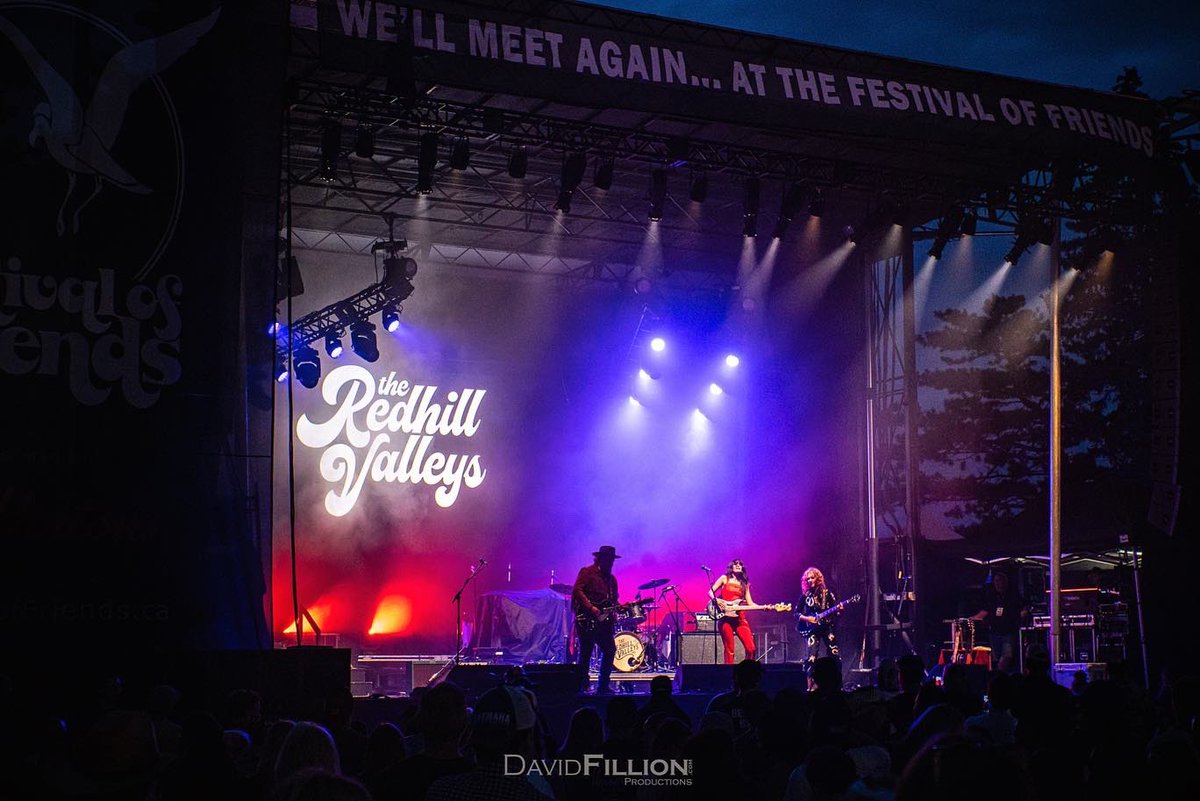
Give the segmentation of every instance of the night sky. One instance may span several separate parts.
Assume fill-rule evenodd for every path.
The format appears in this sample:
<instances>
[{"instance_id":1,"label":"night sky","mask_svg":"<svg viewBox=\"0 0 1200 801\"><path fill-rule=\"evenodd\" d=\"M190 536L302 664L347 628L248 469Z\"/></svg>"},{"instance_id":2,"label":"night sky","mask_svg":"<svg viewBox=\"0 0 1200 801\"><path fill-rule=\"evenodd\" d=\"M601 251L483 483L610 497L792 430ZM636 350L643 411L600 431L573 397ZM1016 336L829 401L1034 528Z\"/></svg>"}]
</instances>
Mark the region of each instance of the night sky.
<instances>
[{"instance_id":1,"label":"night sky","mask_svg":"<svg viewBox=\"0 0 1200 801\"><path fill-rule=\"evenodd\" d=\"M718 2L714 0L593 0L600 5L927 62L1107 91L1124 66L1136 66L1145 80L1144 91L1157 99L1178 95L1185 89L1200 89L1200 2L1147 2L1135 4L1113 0L1095 0L1086 4L1024 0L990 3L932 0L919 3L896 3L885 0L810 0L757 0L753 2Z\"/></svg>"}]
</instances>

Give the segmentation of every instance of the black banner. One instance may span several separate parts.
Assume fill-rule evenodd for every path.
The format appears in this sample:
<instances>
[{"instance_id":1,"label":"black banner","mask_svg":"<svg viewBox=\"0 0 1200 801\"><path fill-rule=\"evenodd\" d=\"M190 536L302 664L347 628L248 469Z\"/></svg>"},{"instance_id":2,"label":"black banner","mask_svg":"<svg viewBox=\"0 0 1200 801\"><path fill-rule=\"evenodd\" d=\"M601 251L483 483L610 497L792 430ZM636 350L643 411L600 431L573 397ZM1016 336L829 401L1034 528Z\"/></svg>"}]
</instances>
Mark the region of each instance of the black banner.
<instances>
[{"instance_id":1,"label":"black banner","mask_svg":"<svg viewBox=\"0 0 1200 801\"><path fill-rule=\"evenodd\" d=\"M264 529L269 503L270 420L269 337L246 335L270 321L277 219L278 141L286 27L280 8L272 19L208 2L160 3L16 1L0 3L0 74L4 74L0 127L4 190L0 195L0 391L4 398L0 481L5 556L0 574L0 626L15 643L58 642L72 647L251 646L269 643L262 617L264 582L256 528Z\"/></svg>"},{"instance_id":2,"label":"black banner","mask_svg":"<svg viewBox=\"0 0 1200 801\"><path fill-rule=\"evenodd\" d=\"M375 74L395 74L412 57L419 78L440 84L557 100L578 105L659 111L762 128L887 136L895 142L932 140L964 146L986 144L1049 157L1066 153L1100 159L1155 155L1154 115L1149 103L1129 97L977 73L565 3L506 3L502 9L480 4L440 2L427 8L370 0L319 0L316 20L293 8L293 25L317 24L321 35L321 61L328 66ZM605 20L606 26L580 24L587 16Z\"/></svg>"}]
</instances>

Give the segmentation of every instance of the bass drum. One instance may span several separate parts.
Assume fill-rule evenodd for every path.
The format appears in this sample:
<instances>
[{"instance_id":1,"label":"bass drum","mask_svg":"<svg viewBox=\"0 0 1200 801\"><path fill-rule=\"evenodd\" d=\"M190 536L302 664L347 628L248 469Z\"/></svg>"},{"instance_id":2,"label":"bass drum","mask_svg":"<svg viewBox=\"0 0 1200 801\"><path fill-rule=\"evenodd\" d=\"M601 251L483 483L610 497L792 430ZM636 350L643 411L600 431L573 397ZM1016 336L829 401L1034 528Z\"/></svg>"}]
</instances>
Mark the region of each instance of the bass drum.
<instances>
[{"instance_id":1,"label":"bass drum","mask_svg":"<svg viewBox=\"0 0 1200 801\"><path fill-rule=\"evenodd\" d=\"M632 672L637 670L644 664L646 651L645 640L641 635L634 632L621 632L614 637L615 649L613 664L615 669L621 672Z\"/></svg>"}]
</instances>

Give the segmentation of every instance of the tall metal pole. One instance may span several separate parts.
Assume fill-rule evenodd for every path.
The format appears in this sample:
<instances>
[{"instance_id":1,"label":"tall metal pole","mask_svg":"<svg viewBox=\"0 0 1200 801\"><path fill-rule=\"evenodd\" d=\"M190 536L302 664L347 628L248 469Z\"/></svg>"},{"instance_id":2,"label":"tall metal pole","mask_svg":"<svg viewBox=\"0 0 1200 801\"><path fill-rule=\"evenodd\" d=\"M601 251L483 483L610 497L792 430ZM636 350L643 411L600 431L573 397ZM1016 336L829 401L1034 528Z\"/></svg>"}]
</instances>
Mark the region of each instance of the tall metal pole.
<instances>
[{"instance_id":1,"label":"tall metal pole","mask_svg":"<svg viewBox=\"0 0 1200 801\"><path fill-rule=\"evenodd\" d=\"M867 342L866 411L865 426L866 432L866 492L867 598L867 623L872 651L871 658L873 667L881 647L880 616L881 595L879 584L879 546L876 507L876 481L877 471L875 447L876 424L875 417L875 408L878 389L876 385L876 361L879 352L877 315L876 308L878 288L878 265L863 258L865 281L865 302Z\"/></svg>"},{"instance_id":2,"label":"tall metal pole","mask_svg":"<svg viewBox=\"0 0 1200 801\"><path fill-rule=\"evenodd\" d=\"M922 643L917 591L917 549L921 534L920 515L918 427L920 413L917 392L916 339L916 320L914 278L914 256L911 232L906 228L903 243L902 257L903 347L906 482L905 504L907 511L905 541L901 543L901 552L904 558L907 581L900 581L901 596L898 603L901 610L911 593L912 602L909 617L914 627L913 640Z\"/></svg>"},{"instance_id":3,"label":"tall metal pole","mask_svg":"<svg viewBox=\"0 0 1200 801\"><path fill-rule=\"evenodd\" d=\"M1059 273L1061 246L1061 221L1055 217L1050 257L1050 335L1050 427L1049 438L1050 460L1049 487L1050 586L1051 590L1050 607L1051 626L1049 632L1050 643L1049 654L1052 667L1060 661L1062 636L1061 578L1062 549L1061 528L1061 377L1060 354L1060 307L1061 303Z\"/></svg>"}]
</instances>

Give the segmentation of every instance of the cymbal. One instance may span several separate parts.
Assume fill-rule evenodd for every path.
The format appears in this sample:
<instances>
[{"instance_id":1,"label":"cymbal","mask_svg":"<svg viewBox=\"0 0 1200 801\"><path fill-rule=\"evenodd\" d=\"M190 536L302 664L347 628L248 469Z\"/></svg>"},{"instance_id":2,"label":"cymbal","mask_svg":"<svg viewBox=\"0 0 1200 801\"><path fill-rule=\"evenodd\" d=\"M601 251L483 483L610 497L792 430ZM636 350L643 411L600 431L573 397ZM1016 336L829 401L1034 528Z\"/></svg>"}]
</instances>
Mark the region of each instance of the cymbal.
<instances>
[{"instance_id":1,"label":"cymbal","mask_svg":"<svg viewBox=\"0 0 1200 801\"><path fill-rule=\"evenodd\" d=\"M554 583L549 586L549 589L562 594L572 594L574 586L560 583Z\"/></svg>"},{"instance_id":2,"label":"cymbal","mask_svg":"<svg viewBox=\"0 0 1200 801\"><path fill-rule=\"evenodd\" d=\"M636 588L639 590L644 590L653 589L664 585L668 583L670 579L666 578L662 578L660 579L655 579L640 585Z\"/></svg>"}]
</instances>

